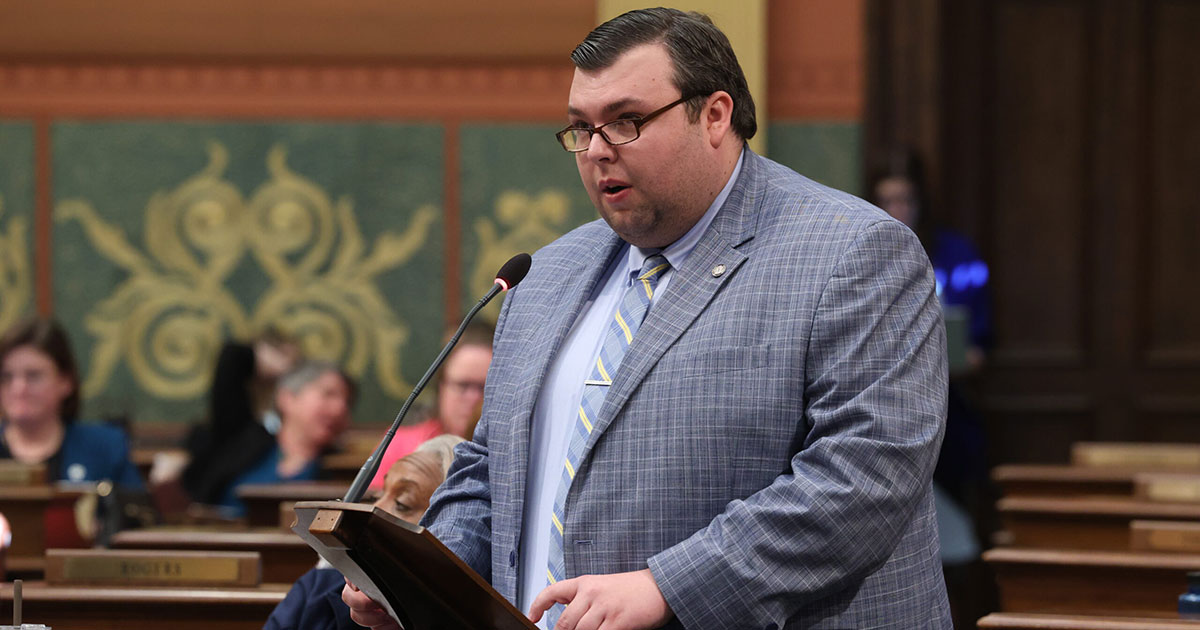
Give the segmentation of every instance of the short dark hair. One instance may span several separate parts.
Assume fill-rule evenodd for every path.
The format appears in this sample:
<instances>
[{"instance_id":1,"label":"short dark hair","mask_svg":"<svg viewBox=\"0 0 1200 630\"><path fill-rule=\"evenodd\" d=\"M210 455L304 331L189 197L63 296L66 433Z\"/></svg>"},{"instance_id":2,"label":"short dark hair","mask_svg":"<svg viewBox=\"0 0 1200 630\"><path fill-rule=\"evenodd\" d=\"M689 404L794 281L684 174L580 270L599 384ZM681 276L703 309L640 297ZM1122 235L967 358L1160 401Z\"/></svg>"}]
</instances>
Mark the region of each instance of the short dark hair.
<instances>
[{"instance_id":1,"label":"short dark hair","mask_svg":"<svg viewBox=\"0 0 1200 630\"><path fill-rule=\"evenodd\" d=\"M755 107L745 76L728 39L705 14L660 7L627 12L596 27L571 53L571 59L577 68L587 71L601 70L610 66L625 52L639 45L662 43L666 48L674 66L673 81L683 96L688 96L687 111L694 122L699 116L703 99L717 91L725 91L733 99L732 128L743 141L752 138L757 130Z\"/></svg>"},{"instance_id":2,"label":"short dark hair","mask_svg":"<svg viewBox=\"0 0 1200 630\"><path fill-rule=\"evenodd\" d=\"M31 317L19 322L7 331L0 340L0 364L13 351L21 347L30 346L48 356L55 365L57 370L72 382L72 391L62 402L59 412L60 419L68 425L77 418L80 408L80 386L77 368L68 336L60 324L56 320L40 317Z\"/></svg>"}]
</instances>

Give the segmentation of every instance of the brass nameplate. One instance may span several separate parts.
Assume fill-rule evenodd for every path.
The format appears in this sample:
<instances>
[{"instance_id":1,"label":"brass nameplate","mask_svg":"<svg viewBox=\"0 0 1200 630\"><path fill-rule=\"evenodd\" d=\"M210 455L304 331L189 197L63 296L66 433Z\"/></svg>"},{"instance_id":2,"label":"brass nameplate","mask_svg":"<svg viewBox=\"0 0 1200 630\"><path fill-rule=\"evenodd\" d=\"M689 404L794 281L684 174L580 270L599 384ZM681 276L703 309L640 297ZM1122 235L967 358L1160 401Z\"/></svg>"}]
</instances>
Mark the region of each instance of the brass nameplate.
<instances>
[{"instance_id":1,"label":"brass nameplate","mask_svg":"<svg viewBox=\"0 0 1200 630\"><path fill-rule=\"evenodd\" d=\"M52 550L47 553L46 581L52 584L79 584L189 586L253 586L259 583L260 560L257 553L217 552L139 551L80 550L71 552L64 550Z\"/></svg>"}]
</instances>

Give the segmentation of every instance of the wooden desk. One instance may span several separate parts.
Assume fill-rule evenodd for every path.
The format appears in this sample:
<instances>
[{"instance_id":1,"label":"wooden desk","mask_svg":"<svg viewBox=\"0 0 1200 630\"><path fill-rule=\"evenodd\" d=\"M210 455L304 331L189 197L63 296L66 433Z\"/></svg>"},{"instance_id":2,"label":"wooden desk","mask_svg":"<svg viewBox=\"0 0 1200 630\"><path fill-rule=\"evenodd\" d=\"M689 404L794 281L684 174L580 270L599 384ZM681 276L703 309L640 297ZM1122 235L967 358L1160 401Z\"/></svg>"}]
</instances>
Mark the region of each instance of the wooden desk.
<instances>
[{"instance_id":1,"label":"wooden desk","mask_svg":"<svg viewBox=\"0 0 1200 630\"><path fill-rule=\"evenodd\" d=\"M321 458L320 465L323 476L331 481L345 483L348 488L371 453L366 453L350 452L327 455Z\"/></svg>"},{"instance_id":2,"label":"wooden desk","mask_svg":"<svg viewBox=\"0 0 1200 630\"><path fill-rule=\"evenodd\" d=\"M1200 630L1200 621L1126 617L1009 613L993 613L978 620L978 629L1017 630Z\"/></svg>"},{"instance_id":3,"label":"wooden desk","mask_svg":"<svg viewBox=\"0 0 1200 630\"><path fill-rule=\"evenodd\" d=\"M273 528L247 531L235 531L173 527L121 531L111 538L111 547L118 549L158 549L200 551L254 551L260 554L262 561L262 581L270 583L292 583L316 564L318 560L316 552L294 533Z\"/></svg>"},{"instance_id":4,"label":"wooden desk","mask_svg":"<svg viewBox=\"0 0 1200 630\"><path fill-rule=\"evenodd\" d=\"M1200 504L1166 503L1135 499L1067 497L1053 498L1031 497L1007 497L998 501L997 507L1005 527L1011 533L1013 546L1025 547L1088 550L1130 550L1130 523L1136 519L1161 520L1200 520Z\"/></svg>"},{"instance_id":5,"label":"wooden desk","mask_svg":"<svg viewBox=\"0 0 1200 630\"><path fill-rule=\"evenodd\" d=\"M317 501L341 499L349 488L350 483L340 482L302 482L298 483L264 484L249 484L241 486L237 489L237 495L247 507L247 523L253 527L289 527L291 518L281 524L281 508L286 508L298 501L316 500Z\"/></svg>"},{"instance_id":6,"label":"wooden desk","mask_svg":"<svg viewBox=\"0 0 1200 630\"><path fill-rule=\"evenodd\" d=\"M1060 550L1002 548L986 551L982 557L993 569L997 576L1002 612L1075 614L1080 615L1107 615L1164 618L1178 618L1177 597L1187 589L1187 572L1200 569L1200 554L1172 554L1137 552L1064 551Z\"/></svg>"},{"instance_id":7,"label":"wooden desk","mask_svg":"<svg viewBox=\"0 0 1200 630\"><path fill-rule=\"evenodd\" d=\"M6 565L9 576L36 575L44 569L44 553L48 547L71 548L85 547L87 543L80 534L74 520L75 501L88 494L88 490L77 487L67 487L60 485L41 485L37 486L0 486L0 510L9 521L12 532L12 546L7 550Z\"/></svg>"},{"instance_id":8,"label":"wooden desk","mask_svg":"<svg viewBox=\"0 0 1200 630\"><path fill-rule=\"evenodd\" d=\"M1135 483L1135 472L1123 469L1099 468L1066 465L1010 464L995 467L992 471L992 479L1000 488L1004 497L1031 496L1084 496L1107 497L1129 497L1134 495Z\"/></svg>"},{"instance_id":9,"label":"wooden desk","mask_svg":"<svg viewBox=\"0 0 1200 630\"><path fill-rule=\"evenodd\" d=\"M128 630L132 628L170 628L174 630L260 630L273 609L284 597L291 584L265 584L255 588L236 589L214 588L192 588L188 589L157 587L119 588L97 587L53 586L40 582L26 582L23 587L23 618L26 623L42 623L58 629L83 630ZM6 603L5 612L11 612L12 584L0 584L0 599Z\"/></svg>"}]
</instances>

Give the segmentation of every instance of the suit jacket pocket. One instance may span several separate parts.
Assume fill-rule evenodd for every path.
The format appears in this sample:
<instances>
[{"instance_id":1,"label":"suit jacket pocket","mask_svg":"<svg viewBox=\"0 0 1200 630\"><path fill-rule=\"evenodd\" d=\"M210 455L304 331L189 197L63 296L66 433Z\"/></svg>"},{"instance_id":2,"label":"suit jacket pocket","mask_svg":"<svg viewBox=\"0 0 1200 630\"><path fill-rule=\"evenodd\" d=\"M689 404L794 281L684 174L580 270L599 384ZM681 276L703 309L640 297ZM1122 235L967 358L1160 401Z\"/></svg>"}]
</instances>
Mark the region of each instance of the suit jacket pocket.
<instances>
[{"instance_id":1,"label":"suit jacket pocket","mask_svg":"<svg viewBox=\"0 0 1200 630\"><path fill-rule=\"evenodd\" d=\"M768 365L770 346L765 344L752 346L730 347L722 347L707 349L681 359L678 364L679 378L689 378L708 377L718 374L760 368Z\"/></svg>"}]
</instances>

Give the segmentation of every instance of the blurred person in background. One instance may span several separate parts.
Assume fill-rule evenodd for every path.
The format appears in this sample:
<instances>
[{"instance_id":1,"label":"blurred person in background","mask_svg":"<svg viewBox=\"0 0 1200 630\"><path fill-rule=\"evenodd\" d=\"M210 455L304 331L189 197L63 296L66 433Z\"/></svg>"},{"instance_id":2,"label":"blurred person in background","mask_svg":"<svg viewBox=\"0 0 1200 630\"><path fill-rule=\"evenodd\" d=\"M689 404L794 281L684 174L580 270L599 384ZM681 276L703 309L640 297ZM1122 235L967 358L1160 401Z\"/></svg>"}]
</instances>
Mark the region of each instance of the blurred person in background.
<instances>
[{"instance_id":1,"label":"blurred person in background","mask_svg":"<svg viewBox=\"0 0 1200 630\"><path fill-rule=\"evenodd\" d=\"M422 443L441 434L455 435L465 439L471 438L481 412L485 382L492 355L493 327L485 323L471 323L465 330L457 345L447 358L436 384L437 400L432 418L414 425L400 427L380 461L379 471L370 484L370 488L381 488L384 483L384 472L389 470L392 463L414 451ZM447 343L453 332L446 336Z\"/></svg>"},{"instance_id":2,"label":"blurred person in background","mask_svg":"<svg viewBox=\"0 0 1200 630\"><path fill-rule=\"evenodd\" d=\"M431 439L419 445L415 451L395 461L386 471L382 494L373 505L416 525L428 507L433 492L442 482L454 458L453 447L464 439L449 433ZM345 630L361 628L350 620L349 607L341 600L341 592L346 583L341 573L323 560L317 566L299 579L272 613L265 626L266 630L319 630L330 629Z\"/></svg>"},{"instance_id":3,"label":"blurred person in background","mask_svg":"<svg viewBox=\"0 0 1200 630\"><path fill-rule=\"evenodd\" d=\"M29 464L46 464L49 479L76 482L109 480L119 488L139 491L144 489L143 481L129 456L128 438L123 431L113 426L82 423L76 420L80 409L79 377L68 337L60 325L53 320L34 317L18 323L0 338L0 458L9 458Z\"/></svg>"},{"instance_id":4,"label":"blurred person in background","mask_svg":"<svg viewBox=\"0 0 1200 630\"><path fill-rule=\"evenodd\" d=\"M220 506L225 516L242 517L246 509L235 493L240 485L315 480L320 476L320 457L328 452L350 423L350 414L356 395L355 384L336 364L322 361L306 361L279 378L275 398L275 409L280 419L277 430L273 432L262 423L252 422L205 456L192 462L189 472L194 471L194 487L203 491L192 498L199 502Z\"/></svg>"},{"instance_id":5,"label":"blurred person in background","mask_svg":"<svg viewBox=\"0 0 1200 630\"><path fill-rule=\"evenodd\" d=\"M275 410L275 390L278 379L293 369L302 359L299 347L292 339L269 327L252 343L227 342L222 348L216 363L209 395L208 418L193 429L186 443L187 457L170 465L170 470L152 470L151 478L166 481L178 476L182 468L182 486L195 500L211 499L216 489L210 487L215 478L203 467L242 443L257 443L261 438L260 426L273 434L279 429L279 418Z\"/></svg>"},{"instance_id":6,"label":"blurred person in background","mask_svg":"<svg viewBox=\"0 0 1200 630\"><path fill-rule=\"evenodd\" d=\"M975 246L967 237L941 224L930 210L923 163L912 150L900 149L891 153L885 163L873 173L871 186L872 202L906 225L916 234L929 255L935 274L939 296L944 306L963 306L969 314L969 345L966 351L968 372L978 371L983 365L992 341L992 311L988 280L988 266Z\"/></svg>"}]
</instances>

